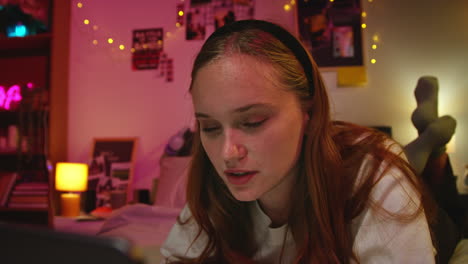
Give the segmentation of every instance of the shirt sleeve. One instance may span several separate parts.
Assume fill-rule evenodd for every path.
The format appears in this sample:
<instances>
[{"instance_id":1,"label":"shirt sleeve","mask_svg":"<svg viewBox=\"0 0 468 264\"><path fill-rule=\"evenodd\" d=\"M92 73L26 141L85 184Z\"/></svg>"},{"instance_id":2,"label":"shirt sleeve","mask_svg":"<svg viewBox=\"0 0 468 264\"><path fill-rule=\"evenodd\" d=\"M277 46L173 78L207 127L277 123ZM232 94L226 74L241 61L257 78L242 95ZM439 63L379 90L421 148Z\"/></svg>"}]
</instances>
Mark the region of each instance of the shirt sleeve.
<instances>
[{"instance_id":1,"label":"shirt sleeve","mask_svg":"<svg viewBox=\"0 0 468 264\"><path fill-rule=\"evenodd\" d=\"M404 219L400 220L389 217L386 213L372 207L368 207L364 212L353 221L352 231L355 236L353 248L361 264L380 263L410 263L414 264L421 263L435 263L434 250L426 217L423 211L415 218L408 220ZM408 180L398 168L392 168L387 171L373 188L370 195L372 200L378 205L390 213L401 214L410 214L416 211L420 204L420 200L418 195ZM364 162L361 172L366 170L366 162Z\"/></svg>"},{"instance_id":2,"label":"shirt sleeve","mask_svg":"<svg viewBox=\"0 0 468 264\"><path fill-rule=\"evenodd\" d=\"M181 257L188 258L198 258L206 246L207 240L206 234L202 232L199 237L195 240L199 230L198 226L191 216L190 208L186 205L182 211L179 217L183 224L182 225L178 220L172 228L166 240L161 247L160 251L163 257L162 263L179 260Z\"/></svg>"}]
</instances>

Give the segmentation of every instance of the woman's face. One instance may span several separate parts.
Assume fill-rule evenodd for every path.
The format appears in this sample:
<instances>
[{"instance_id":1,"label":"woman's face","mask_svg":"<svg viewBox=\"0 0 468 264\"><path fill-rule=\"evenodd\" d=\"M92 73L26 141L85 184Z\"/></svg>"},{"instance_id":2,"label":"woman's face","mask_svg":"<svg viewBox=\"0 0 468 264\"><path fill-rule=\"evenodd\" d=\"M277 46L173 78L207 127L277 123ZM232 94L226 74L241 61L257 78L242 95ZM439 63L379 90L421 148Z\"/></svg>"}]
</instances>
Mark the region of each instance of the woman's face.
<instances>
[{"instance_id":1,"label":"woman's face","mask_svg":"<svg viewBox=\"0 0 468 264\"><path fill-rule=\"evenodd\" d=\"M201 68L196 75L192 88L192 96L196 115L200 128L201 142L210 160L218 173L236 199L242 201L250 201L272 197L277 199L288 195L295 181L297 163L300 153L303 135L303 128L307 118L294 94L281 87L277 74L271 65L247 55L232 55L218 60Z\"/></svg>"}]
</instances>

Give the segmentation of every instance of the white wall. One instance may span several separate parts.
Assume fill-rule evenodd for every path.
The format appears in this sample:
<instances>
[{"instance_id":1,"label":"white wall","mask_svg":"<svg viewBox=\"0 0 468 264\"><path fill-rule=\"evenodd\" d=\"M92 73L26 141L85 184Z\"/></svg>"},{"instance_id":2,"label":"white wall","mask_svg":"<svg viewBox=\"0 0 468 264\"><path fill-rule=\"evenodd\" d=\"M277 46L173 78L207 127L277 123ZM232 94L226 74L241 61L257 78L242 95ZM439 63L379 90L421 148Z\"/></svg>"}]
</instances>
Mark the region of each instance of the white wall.
<instances>
[{"instance_id":1,"label":"white wall","mask_svg":"<svg viewBox=\"0 0 468 264\"><path fill-rule=\"evenodd\" d=\"M183 28L176 28L176 4L181 0L95 1L83 1L83 8L77 8L74 0L72 13L69 100L69 161L88 162L93 137L139 137L135 175L135 188L150 188L151 178L158 176L159 158L169 137L181 128L193 122L190 97L187 91L190 81L190 69L195 55L203 41L186 41ZM410 120L410 115L416 105L413 94L417 79L422 75L436 75L440 82L440 114L452 114L458 121L455 153L451 154L456 173L461 174L468 157L466 138L468 111L461 101L468 97L467 60L468 33L462 26L468 27L468 19L462 15L468 10L468 2L463 0L440 1L436 0L375 0L371 3L363 0L364 10L368 12L365 42L366 54L377 59L377 63L368 67L368 84L361 87L336 87L336 76L334 72L325 73L333 104L336 118L368 125L389 125L393 127L395 138L405 145L417 136ZM160 27L173 35L164 38L164 51L174 59L174 82L168 83L156 76L156 71L131 71L131 30ZM293 31L295 26L294 12L283 11L284 0L256 0L255 17L278 22ZM370 40L373 33L379 33L383 42L376 51L370 50ZM115 45L103 44L109 36L128 47L125 52L119 51ZM82 22L86 18L94 25L98 25L99 29L94 31ZM92 45L92 39L98 39L99 45Z\"/></svg>"}]
</instances>

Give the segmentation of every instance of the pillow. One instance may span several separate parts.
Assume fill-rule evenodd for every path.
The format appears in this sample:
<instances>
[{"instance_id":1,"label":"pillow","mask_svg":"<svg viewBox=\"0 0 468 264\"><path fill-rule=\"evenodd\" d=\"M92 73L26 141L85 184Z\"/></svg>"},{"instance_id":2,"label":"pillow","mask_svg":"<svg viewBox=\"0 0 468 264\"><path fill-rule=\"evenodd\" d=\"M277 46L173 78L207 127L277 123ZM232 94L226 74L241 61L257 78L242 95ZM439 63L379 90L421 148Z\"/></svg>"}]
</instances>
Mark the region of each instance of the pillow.
<instances>
[{"instance_id":1,"label":"pillow","mask_svg":"<svg viewBox=\"0 0 468 264\"><path fill-rule=\"evenodd\" d=\"M187 175L191 158L190 156L185 157L171 156L162 156L160 164L160 175L156 191L154 205L176 208L183 208L186 201L186 189Z\"/></svg>"}]
</instances>

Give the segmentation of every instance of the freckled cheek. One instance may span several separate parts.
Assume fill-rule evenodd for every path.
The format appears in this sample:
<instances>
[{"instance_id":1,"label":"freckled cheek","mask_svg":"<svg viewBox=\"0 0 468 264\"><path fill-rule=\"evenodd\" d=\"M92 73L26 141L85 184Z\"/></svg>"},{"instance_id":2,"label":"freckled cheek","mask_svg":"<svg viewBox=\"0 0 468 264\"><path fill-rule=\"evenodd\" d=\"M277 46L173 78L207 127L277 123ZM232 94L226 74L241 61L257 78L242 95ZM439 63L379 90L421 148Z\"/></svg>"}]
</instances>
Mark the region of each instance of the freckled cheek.
<instances>
[{"instance_id":1,"label":"freckled cheek","mask_svg":"<svg viewBox=\"0 0 468 264\"><path fill-rule=\"evenodd\" d=\"M290 157L293 159L297 158L297 154L300 152L301 133L299 128L294 128L294 126L288 126L273 131L265 136L263 147L263 153L271 158L270 162L278 164L285 162L289 162L284 158Z\"/></svg>"},{"instance_id":2,"label":"freckled cheek","mask_svg":"<svg viewBox=\"0 0 468 264\"><path fill-rule=\"evenodd\" d=\"M217 167L222 166L223 162L222 149L222 145L221 143L216 141L217 140L203 140L202 138L202 145L208 157L215 167Z\"/></svg>"}]
</instances>

